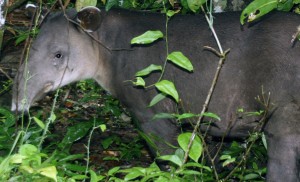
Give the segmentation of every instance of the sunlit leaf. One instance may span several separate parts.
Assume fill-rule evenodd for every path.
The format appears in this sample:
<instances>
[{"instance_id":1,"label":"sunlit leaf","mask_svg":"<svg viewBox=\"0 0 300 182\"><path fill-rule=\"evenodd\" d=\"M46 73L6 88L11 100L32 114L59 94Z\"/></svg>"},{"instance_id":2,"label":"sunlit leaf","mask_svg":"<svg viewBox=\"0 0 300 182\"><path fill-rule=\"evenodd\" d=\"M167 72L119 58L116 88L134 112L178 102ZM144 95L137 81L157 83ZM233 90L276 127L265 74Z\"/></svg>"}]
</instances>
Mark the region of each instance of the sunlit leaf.
<instances>
[{"instance_id":1,"label":"sunlit leaf","mask_svg":"<svg viewBox=\"0 0 300 182\"><path fill-rule=\"evenodd\" d=\"M162 69L163 68L159 65L156 65L152 64L146 68L142 70L137 72L135 75L137 77L145 76L150 74L151 72L156 71L161 71Z\"/></svg>"},{"instance_id":2,"label":"sunlit leaf","mask_svg":"<svg viewBox=\"0 0 300 182\"><path fill-rule=\"evenodd\" d=\"M158 157L158 159L169 161L177 165L178 166L182 166L183 164L183 160L178 157L180 156L174 155L166 155Z\"/></svg>"},{"instance_id":3,"label":"sunlit leaf","mask_svg":"<svg viewBox=\"0 0 300 182\"><path fill-rule=\"evenodd\" d=\"M189 152L189 157L197 163L202 153L203 149L202 143L200 138L196 135L195 134L192 145ZM192 133L188 132L184 133L183 133L178 136L178 142L181 148L182 148L186 153L188 149L188 145L191 137L192 137Z\"/></svg>"},{"instance_id":4,"label":"sunlit leaf","mask_svg":"<svg viewBox=\"0 0 300 182\"><path fill-rule=\"evenodd\" d=\"M155 114L152 119L154 120L161 119L175 119L176 118L173 114L169 113L157 113L159 114Z\"/></svg>"},{"instance_id":5,"label":"sunlit leaf","mask_svg":"<svg viewBox=\"0 0 300 182\"><path fill-rule=\"evenodd\" d=\"M164 93L160 93L156 95L151 101L148 107L151 107L156 104L167 97L166 96Z\"/></svg>"},{"instance_id":6,"label":"sunlit leaf","mask_svg":"<svg viewBox=\"0 0 300 182\"><path fill-rule=\"evenodd\" d=\"M75 7L77 11L80 11L83 7L92 6L96 6L97 4L97 0L76 0Z\"/></svg>"},{"instance_id":7,"label":"sunlit leaf","mask_svg":"<svg viewBox=\"0 0 300 182\"><path fill-rule=\"evenodd\" d=\"M205 0L187 0L187 2L189 9L193 11L194 12L198 11L200 9L201 5L205 3L207 1Z\"/></svg>"},{"instance_id":8,"label":"sunlit leaf","mask_svg":"<svg viewBox=\"0 0 300 182\"><path fill-rule=\"evenodd\" d=\"M161 38L163 38L163 33L160 31L152 31L150 30L141 35L136 37L131 40L131 44L149 44Z\"/></svg>"},{"instance_id":9,"label":"sunlit leaf","mask_svg":"<svg viewBox=\"0 0 300 182\"><path fill-rule=\"evenodd\" d=\"M220 121L221 119L219 116L214 113L209 112L205 112L204 114L203 112L203 116L204 116L216 119Z\"/></svg>"},{"instance_id":10,"label":"sunlit leaf","mask_svg":"<svg viewBox=\"0 0 300 182\"><path fill-rule=\"evenodd\" d=\"M193 72L193 66L190 60L180 52L173 52L167 56L168 61L169 60L178 66L182 68L191 72L192 70Z\"/></svg>"},{"instance_id":11,"label":"sunlit leaf","mask_svg":"<svg viewBox=\"0 0 300 182\"><path fill-rule=\"evenodd\" d=\"M40 174L54 180L55 181L57 181L57 171L55 166L51 166L43 168L37 170L39 174Z\"/></svg>"},{"instance_id":12,"label":"sunlit leaf","mask_svg":"<svg viewBox=\"0 0 300 182\"><path fill-rule=\"evenodd\" d=\"M136 77L136 81L132 83L136 86L140 86L145 87L145 82L143 78L141 77Z\"/></svg>"},{"instance_id":13,"label":"sunlit leaf","mask_svg":"<svg viewBox=\"0 0 300 182\"><path fill-rule=\"evenodd\" d=\"M256 0L252 2L242 11L240 18L241 25L245 23L245 20L247 20L247 22L251 22L255 20L273 10L276 8L277 8L278 2L278 0Z\"/></svg>"},{"instance_id":14,"label":"sunlit leaf","mask_svg":"<svg viewBox=\"0 0 300 182\"><path fill-rule=\"evenodd\" d=\"M167 80L163 80L155 84L155 86L158 90L167 95L169 95L174 98L177 103L179 100L179 96L177 91L173 83L174 82L171 82Z\"/></svg>"},{"instance_id":15,"label":"sunlit leaf","mask_svg":"<svg viewBox=\"0 0 300 182\"><path fill-rule=\"evenodd\" d=\"M39 119L35 117L33 117L33 119L37 124L40 128L45 129L45 124Z\"/></svg>"}]
</instances>

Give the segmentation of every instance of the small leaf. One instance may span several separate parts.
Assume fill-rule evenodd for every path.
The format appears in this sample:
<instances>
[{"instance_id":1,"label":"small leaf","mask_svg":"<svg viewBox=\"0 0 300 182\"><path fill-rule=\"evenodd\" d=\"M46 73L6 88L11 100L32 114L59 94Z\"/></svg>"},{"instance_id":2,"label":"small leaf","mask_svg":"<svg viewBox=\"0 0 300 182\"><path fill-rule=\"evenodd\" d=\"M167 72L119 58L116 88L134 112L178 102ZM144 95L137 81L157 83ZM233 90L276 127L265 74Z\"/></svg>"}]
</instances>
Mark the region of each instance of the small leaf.
<instances>
[{"instance_id":1,"label":"small leaf","mask_svg":"<svg viewBox=\"0 0 300 182\"><path fill-rule=\"evenodd\" d=\"M43 168L37 170L39 174L40 174L54 180L56 182L57 180L57 171L55 166L51 166Z\"/></svg>"},{"instance_id":2,"label":"small leaf","mask_svg":"<svg viewBox=\"0 0 300 182\"><path fill-rule=\"evenodd\" d=\"M75 7L77 11L77 12L81 10L83 8L89 6L96 6L97 2L97 0L76 0Z\"/></svg>"},{"instance_id":3,"label":"small leaf","mask_svg":"<svg viewBox=\"0 0 300 182\"><path fill-rule=\"evenodd\" d=\"M154 120L161 119L175 119L175 116L173 114L167 113L157 113L159 114L155 114L152 119Z\"/></svg>"},{"instance_id":4,"label":"small leaf","mask_svg":"<svg viewBox=\"0 0 300 182\"><path fill-rule=\"evenodd\" d=\"M182 114L177 114L175 115L177 120L187 119L193 117L198 117L199 115L191 113L184 113Z\"/></svg>"},{"instance_id":5,"label":"small leaf","mask_svg":"<svg viewBox=\"0 0 300 182\"><path fill-rule=\"evenodd\" d=\"M142 70L137 72L135 75L137 77L145 76L150 74L150 73L154 71L159 71L157 70L161 71L162 69L163 68L159 65L156 65L152 64L146 68Z\"/></svg>"},{"instance_id":6,"label":"small leaf","mask_svg":"<svg viewBox=\"0 0 300 182\"><path fill-rule=\"evenodd\" d=\"M145 87L145 82L143 78L141 77L136 77L136 81L132 83L136 86L140 86Z\"/></svg>"},{"instance_id":7,"label":"small leaf","mask_svg":"<svg viewBox=\"0 0 300 182\"><path fill-rule=\"evenodd\" d=\"M173 10L168 10L167 12L167 16L170 18L179 12L180 12L180 9L179 9L175 11Z\"/></svg>"},{"instance_id":8,"label":"small leaf","mask_svg":"<svg viewBox=\"0 0 300 182\"><path fill-rule=\"evenodd\" d=\"M45 129L45 124L39 119L35 117L33 117L33 119L37 124L40 128Z\"/></svg>"},{"instance_id":9,"label":"small leaf","mask_svg":"<svg viewBox=\"0 0 300 182\"><path fill-rule=\"evenodd\" d=\"M173 83L174 82L171 82L167 80L163 80L155 84L155 86L158 90L167 95L169 95L174 98L177 103L179 100L179 96L177 91Z\"/></svg>"},{"instance_id":10,"label":"small leaf","mask_svg":"<svg viewBox=\"0 0 300 182\"><path fill-rule=\"evenodd\" d=\"M100 126L99 124L99 128L100 128L102 132L105 132L107 128L105 124L101 124Z\"/></svg>"},{"instance_id":11,"label":"small leaf","mask_svg":"<svg viewBox=\"0 0 300 182\"><path fill-rule=\"evenodd\" d=\"M213 113L209 112L205 112L204 114L203 112L203 116L204 116L216 119L220 121L221 119L219 116Z\"/></svg>"},{"instance_id":12,"label":"small leaf","mask_svg":"<svg viewBox=\"0 0 300 182\"><path fill-rule=\"evenodd\" d=\"M108 171L108 175L111 176L113 176L118 170L119 172L120 167L115 167L113 168Z\"/></svg>"},{"instance_id":13,"label":"small leaf","mask_svg":"<svg viewBox=\"0 0 300 182\"><path fill-rule=\"evenodd\" d=\"M198 11L200 8L200 6L206 2L206 0L187 0L188 7L194 12Z\"/></svg>"},{"instance_id":14,"label":"small leaf","mask_svg":"<svg viewBox=\"0 0 300 182\"><path fill-rule=\"evenodd\" d=\"M167 97L166 96L164 93L160 93L156 95L151 101L148 107L151 107L156 104Z\"/></svg>"},{"instance_id":15,"label":"small leaf","mask_svg":"<svg viewBox=\"0 0 300 182\"><path fill-rule=\"evenodd\" d=\"M167 56L168 61L169 60L180 67L191 72L192 70L193 72L193 66L190 60L180 52L173 52Z\"/></svg>"},{"instance_id":16,"label":"small leaf","mask_svg":"<svg viewBox=\"0 0 300 182\"><path fill-rule=\"evenodd\" d=\"M203 149L202 143L200 138L196 135L195 134L192 145L189 152L189 157L197 163L202 153ZM191 137L192 137L192 133L188 132L184 133L183 133L178 136L178 139L177 139L180 146L186 153L187 151L189 142Z\"/></svg>"},{"instance_id":17,"label":"small leaf","mask_svg":"<svg viewBox=\"0 0 300 182\"><path fill-rule=\"evenodd\" d=\"M247 22L251 22L266 14L276 8L277 8L278 2L278 0L256 0L252 2L243 10L242 14L241 12L240 21L242 25L246 22L244 21L247 20Z\"/></svg>"},{"instance_id":18,"label":"small leaf","mask_svg":"<svg viewBox=\"0 0 300 182\"><path fill-rule=\"evenodd\" d=\"M124 178L125 181L129 181L135 179L136 178L144 175L141 171L137 170L131 170L131 172L127 174Z\"/></svg>"},{"instance_id":19,"label":"small leaf","mask_svg":"<svg viewBox=\"0 0 300 182\"><path fill-rule=\"evenodd\" d=\"M141 35L136 37L131 40L131 44L148 44L152 43L157 40L161 38L163 38L163 33L160 31L149 31L151 30L148 31Z\"/></svg>"},{"instance_id":20,"label":"small leaf","mask_svg":"<svg viewBox=\"0 0 300 182\"><path fill-rule=\"evenodd\" d=\"M179 167L183 165L183 160L178 157L180 156L174 155L166 155L158 157L158 159L169 161L179 166Z\"/></svg>"}]
</instances>

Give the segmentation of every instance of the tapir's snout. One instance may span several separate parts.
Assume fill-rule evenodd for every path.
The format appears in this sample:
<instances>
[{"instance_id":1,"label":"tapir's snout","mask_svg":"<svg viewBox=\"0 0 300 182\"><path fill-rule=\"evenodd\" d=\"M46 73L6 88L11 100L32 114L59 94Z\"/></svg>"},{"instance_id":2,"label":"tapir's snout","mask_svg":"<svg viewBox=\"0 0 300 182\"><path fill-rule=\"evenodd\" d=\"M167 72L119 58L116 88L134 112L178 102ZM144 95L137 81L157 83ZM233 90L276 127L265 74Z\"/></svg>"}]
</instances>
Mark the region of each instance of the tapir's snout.
<instances>
[{"instance_id":1,"label":"tapir's snout","mask_svg":"<svg viewBox=\"0 0 300 182\"><path fill-rule=\"evenodd\" d=\"M53 90L54 86L53 82L46 82L46 84L40 84L43 85L42 88L38 82L37 84L34 80L27 82L24 83L22 79L19 80L14 82L19 83L19 84L14 85L13 92L12 104L11 109L12 111L23 112L23 111L28 112L30 107L34 102L39 100L40 99L47 93L52 90ZM29 86L34 84L34 87ZM32 89L27 89L27 88L31 88Z\"/></svg>"}]
</instances>

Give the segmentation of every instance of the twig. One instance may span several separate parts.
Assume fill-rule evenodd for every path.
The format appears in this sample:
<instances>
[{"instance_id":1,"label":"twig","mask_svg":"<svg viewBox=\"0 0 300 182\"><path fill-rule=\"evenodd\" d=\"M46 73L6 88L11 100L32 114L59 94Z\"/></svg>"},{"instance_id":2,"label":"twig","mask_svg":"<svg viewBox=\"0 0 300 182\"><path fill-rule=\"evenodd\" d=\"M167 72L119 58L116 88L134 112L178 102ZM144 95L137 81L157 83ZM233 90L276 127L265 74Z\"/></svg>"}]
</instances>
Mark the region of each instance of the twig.
<instances>
[{"instance_id":1,"label":"twig","mask_svg":"<svg viewBox=\"0 0 300 182\"><path fill-rule=\"evenodd\" d=\"M12 81L13 80L0 66L0 72L5 75L8 79Z\"/></svg>"},{"instance_id":2,"label":"twig","mask_svg":"<svg viewBox=\"0 0 300 182\"><path fill-rule=\"evenodd\" d=\"M209 20L209 19L205 13L205 17L214 36L218 45L220 52L219 52L214 49L210 47L208 49L217 54L220 57L217 69L210 88L204 104L196 125L194 128L192 135L189 141L188 147L184 157L184 163L186 163L188 159L189 152L190 150L194 139L200 126L201 122L202 121L204 112L206 111L216 85L221 69L226 57L226 55L229 51L230 50L226 50L224 53L218 38L212 25ZM218 180L218 176L215 170L215 175L217 180ZM205 12L205 11L202 5L201 7L203 12Z\"/></svg>"}]
</instances>

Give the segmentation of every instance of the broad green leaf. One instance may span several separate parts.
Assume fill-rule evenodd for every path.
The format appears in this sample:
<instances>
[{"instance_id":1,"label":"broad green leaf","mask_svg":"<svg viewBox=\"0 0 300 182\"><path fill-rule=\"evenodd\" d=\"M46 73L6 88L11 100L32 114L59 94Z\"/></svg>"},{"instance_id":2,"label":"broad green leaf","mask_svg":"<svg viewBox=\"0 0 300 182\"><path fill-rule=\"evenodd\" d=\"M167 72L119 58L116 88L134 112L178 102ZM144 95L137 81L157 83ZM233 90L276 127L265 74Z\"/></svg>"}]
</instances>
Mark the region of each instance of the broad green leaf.
<instances>
[{"instance_id":1,"label":"broad green leaf","mask_svg":"<svg viewBox=\"0 0 300 182\"><path fill-rule=\"evenodd\" d=\"M255 173L251 173L246 175L243 177L243 180L247 181L250 180L261 178L259 177L261 176Z\"/></svg>"},{"instance_id":2,"label":"broad green leaf","mask_svg":"<svg viewBox=\"0 0 300 182\"><path fill-rule=\"evenodd\" d=\"M96 6L97 4L97 0L76 0L75 7L77 11L77 12L81 10L83 8L89 6Z\"/></svg>"},{"instance_id":3,"label":"broad green leaf","mask_svg":"<svg viewBox=\"0 0 300 182\"><path fill-rule=\"evenodd\" d=\"M1 118L5 118L3 119L4 120L0 119L0 121L3 121L5 125L6 127L10 127L14 125L16 120L14 114L12 114L9 110L2 108L0 108L0 118Z\"/></svg>"},{"instance_id":4,"label":"broad green leaf","mask_svg":"<svg viewBox=\"0 0 300 182\"><path fill-rule=\"evenodd\" d=\"M179 100L179 96L177 91L173 83L174 82L171 82L167 80L163 80L155 84L155 86L158 90L167 95L169 95L174 98L177 103Z\"/></svg>"},{"instance_id":5,"label":"broad green leaf","mask_svg":"<svg viewBox=\"0 0 300 182\"><path fill-rule=\"evenodd\" d=\"M193 72L193 66L190 60L180 52L173 52L167 56L168 61L169 60L178 66L182 68L191 72L192 70Z\"/></svg>"},{"instance_id":6,"label":"broad green leaf","mask_svg":"<svg viewBox=\"0 0 300 182\"><path fill-rule=\"evenodd\" d=\"M103 4L105 4L105 10L108 11L113 7L116 6L118 6L119 2L119 0L102 0L102 2L105 1L107 2Z\"/></svg>"},{"instance_id":7,"label":"broad green leaf","mask_svg":"<svg viewBox=\"0 0 300 182\"><path fill-rule=\"evenodd\" d=\"M166 155L158 157L158 159L169 161L179 166L179 167L183 165L183 160L181 159L176 155Z\"/></svg>"},{"instance_id":8,"label":"broad green leaf","mask_svg":"<svg viewBox=\"0 0 300 182\"><path fill-rule=\"evenodd\" d=\"M167 16L170 18L179 12L181 11L179 10L175 10L177 11L172 10L168 10L167 12Z\"/></svg>"},{"instance_id":9,"label":"broad green leaf","mask_svg":"<svg viewBox=\"0 0 300 182\"><path fill-rule=\"evenodd\" d=\"M284 1L279 1L278 3L277 10L282 11L286 11L286 12L291 10L291 9L294 5L294 4L293 0L288 0Z\"/></svg>"},{"instance_id":10,"label":"broad green leaf","mask_svg":"<svg viewBox=\"0 0 300 182\"><path fill-rule=\"evenodd\" d=\"M140 170L132 170L131 168L131 172L127 174L124 178L125 181L133 180L134 179L141 176L145 176L144 175Z\"/></svg>"},{"instance_id":11,"label":"broad green leaf","mask_svg":"<svg viewBox=\"0 0 300 182\"><path fill-rule=\"evenodd\" d=\"M104 132L105 132L107 128L105 124L100 124L99 127L103 133Z\"/></svg>"},{"instance_id":12,"label":"broad green leaf","mask_svg":"<svg viewBox=\"0 0 300 182\"><path fill-rule=\"evenodd\" d=\"M189 162L183 165L186 167L195 167L204 169L210 172L212 171L211 168L202 164L193 162Z\"/></svg>"},{"instance_id":13,"label":"broad green leaf","mask_svg":"<svg viewBox=\"0 0 300 182\"><path fill-rule=\"evenodd\" d=\"M39 119L35 117L33 117L33 119L37 124L40 128L45 129L45 126L43 122Z\"/></svg>"},{"instance_id":14,"label":"broad green leaf","mask_svg":"<svg viewBox=\"0 0 300 182\"><path fill-rule=\"evenodd\" d=\"M264 133L262 133L262 141L265 148L266 150L267 148L267 142L266 137Z\"/></svg>"},{"instance_id":15,"label":"broad green leaf","mask_svg":"<svg viewBox=\"0 0 300 182\"><path fill-rule=\"evenodd\" d=\"M175 119L176 118L173 114L169 113L157 113L159 114L155 114L152 119L154 120L161 119Z\"/></svg>"},{"instance_id":16,"label":"broad green leaf","mask_svg":"<svg viewBox=\"0 0 300 182\"><path fill-rule=\"evenodd\" d=\"M209 112L205 112L204 114L203 112L203 116L204 116L216 119L220 121L221 119L219 116L213 113Z\"/></svg>"},{"instance_id":17,"label":"broad green leaf","mask_svg":"<svg viewBox=\"0 0 300 182\"><path fill-rule=\"evenodd\" d=\"M246 7L241 14L240 19L241 24L243 25L245 22L246 19L248 21L246 22L251 22L255 20L273 10L276 8L277 8L278 2L278 0L255 0Z\"/></svg>"},{"instance_id":18,"label":"broad green leaf","mask_svg":"<svg viewBox=\"0 0 300 182\"><path fill-rule=\"evenodd\" d=\"M51 166L43 168L37 170L39 174L40 174L54 180L56 182L57 180L57 171L55 166Z\"/></svg>"},{"instance_id":19,"label":"broad green leaf","mask_svg":"<svg viewBox=\"0 0 300 182\"><path fill-rule=\"evenodd\" d=\"M132 83L136 86L140 86L145 87L145 82L143 78L141 77L136 77L136 81Z\"/></svg>"},{"instance_id":20,"label":"broad green leaf","mask_svg":"<svg viewBox=\"0 0 300 182\"><path fill-rule=\"evenodd\" d=\"M156 95L151 101L148 107L151 107L156 104L167 97L166 96L164 93L160 93Z\"/></svg>"},{"instance_id":21,"label":"broad green leaf","mask_svg":"<svg viewBox=\"0 0 300 182\"><path fill-rule=\"evenodd\" d=\"M193 142L189 152L189 157L197 163L202 153L203 149L202 143L200 138L196 135L193 140ZM187 152L189 142L191 137L192 137L192 133L188 132L184 133L183 133L178 136L178 142L180 147L186 152Z\"/></svg>"},{"instance_id":22,"label":"broad green leaf","mask_svg":"<svg viewBox=\"0 0 300 182\"><path fill-rule=\"evenodd\" d=\"M230 164L235 162L236 160L236 158L230 158L226 160L225 160L222 165L224 167Z\"/></svg>"},{"instance_id":23,"label":"broad green leaf","mask_svg":"<svg viewBox=\"0 0 300 182\"><path fill-rule=\"evenodd\" d=\"M135 75L137 77L145 76L150 74L151 72L156 71L161 71L162 69L163 68L159 65L156 65L152 64L146 68L142 70L137 72Z\"/></svg>"},{"instance_id":24,"label":"broad green leaf","mask_svg":"<svg viewBox=\"0 0 300 182\"><path fill-rule=\"evenodd\" d=\"M108 171L108 175L111 176L113 176L118 170L119 172L120 167L115 167L113 168Z\"/></svg>"},{"instance_id":25,"label":"broad green leaf","mask_svg":"<svg viewBox=\"0 0 300 182\"><path fill-rule=\"evenodd\" d=\"M177 120L187 119L190 118L194 117L198 117L199 115L191 113L185 113L181 114L177 114L175 115Z\"/></svg>"},{"instance_id":26,"label":"broad green leaf","mask_svg":"<svg viewBox=\"0 0 300 182\"><path fill-rule=\"evenodd\" d=\"M187 3L190 10L194 12L198 11L200 9L201 5L205 3L207 1L205 0L187 0Z\"/></svg>"},{"instance_id":27,"label":"broad green leaf","mask_svg":"<svg viewBox=\"0 0 300 182\"><path fill-rule=\"evenodd\" d=\"M25 144L21 146L19 150L19 154L23 155L24 156L29 157L38 153L38 151L37 147L31 144Z\"/></svg>"},{"instance_id":28,"label":"broad green leaf","mask_svg":"<svg viewBox=\"0 0 300 182\"><path fill-rule=\"evenodd\" d=\"M152 31L150 30L141 35L136 37L131 40L131 44L148 44L152 43L157 40L161 38L163 38L163 34L162 32L157 30L158 31Z\"/></svg>"}]
</instances>

